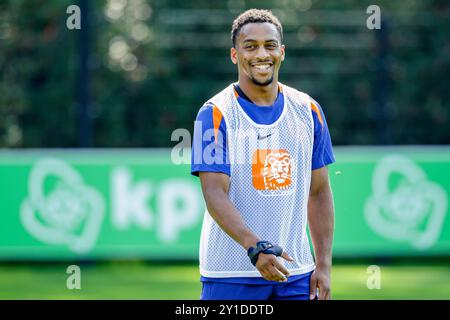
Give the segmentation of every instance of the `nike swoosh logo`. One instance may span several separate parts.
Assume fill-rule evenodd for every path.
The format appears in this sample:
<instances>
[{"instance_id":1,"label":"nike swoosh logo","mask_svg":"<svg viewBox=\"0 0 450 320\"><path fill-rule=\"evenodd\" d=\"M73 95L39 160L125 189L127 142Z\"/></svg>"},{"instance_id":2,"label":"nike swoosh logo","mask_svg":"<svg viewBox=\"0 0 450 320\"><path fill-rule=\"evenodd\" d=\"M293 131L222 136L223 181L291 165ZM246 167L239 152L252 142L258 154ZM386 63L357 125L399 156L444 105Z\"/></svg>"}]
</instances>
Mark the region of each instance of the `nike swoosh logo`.
<instances>
[{"instance_id":1,"label":"nike swoosh logo","mask_svg":"<svg viewBox=\"0 0 450 320\"><path fill-rule=\"evenodd\" d=\"M270 136L274 134L272 133L269 134L264 136L260 136L258 133L257 139L260 140L270 137Z\"/></svg>"}]
</instances>

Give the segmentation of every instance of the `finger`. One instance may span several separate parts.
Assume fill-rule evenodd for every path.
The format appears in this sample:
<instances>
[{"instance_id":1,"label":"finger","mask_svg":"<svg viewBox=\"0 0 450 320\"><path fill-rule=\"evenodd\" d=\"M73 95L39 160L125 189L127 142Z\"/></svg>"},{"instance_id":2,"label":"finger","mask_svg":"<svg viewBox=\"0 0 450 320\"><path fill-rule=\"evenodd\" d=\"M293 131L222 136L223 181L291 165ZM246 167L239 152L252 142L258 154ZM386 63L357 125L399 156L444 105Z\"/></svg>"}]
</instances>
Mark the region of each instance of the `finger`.
<instances>
[{"instance_id":1,"label":"finger","mask_svg":"<svg viewBox=\"0 0 450 320\"><path fill-rule=\"evenodd\" d=\"M313 273L310 280L310 300L314 300L314 299L316 295L317 283L314 273Z\"/></svg>"},{"instance_id":2,"label":"finger","mask_svg":"<svg viewBox=\"0 0 450 320\"><path fill-rule=\"evenodd\" d=\"M273 262L273 266L277 269L282 273L287 276L291 275L290 274L288 270L276 259Z\"/></svg>"},{"instance_id":3,"label":"finger","mask_svg":"<svg viewBox=\"0 0 450 320\"><path fill-rule=\"evenodd\" d=\"M270 272L272 280L275 281L279 281L283 282L287 281L287 279L278 269L273 266L272 266L268 268L269 273Z\"/></svg>"},{"instance_id":4,"label":"finger","mask_svg":"<svg viewBox=\"0 0 450 320\"><path fill-rule=\"evenodd\" d=\"M268 273L266 271L262 270L260 270L260 272L264 279L269 280L270 280L269 277Z\"/></svg>"},{"instance_id":5,"label":"finger","mask_svg":"<svg viewBox=\"0 0 450 320\"><path fill-rule=\"evenodd\" d=\"M295 260L291 257L290 257L286 251L283 251L282 255L281 256L281 257L290 262L292 262Z\"/></svg>"},{"instance_id":6,"label":"finger","mask_svg":"<svg viewBox=\"0 0 450 320\"><path fill-rule=\"evenodd\" d=\"M265 279L270 281L272 276L271 273L268 269L271 264L268 260L265 259L266 254L261 253L259 257L257 262L256 267L264 278Z\"/></svg>"},{"instance_id":7,"label":"finger","mask_svg":"<svg viewBox=\"0 0 450 320\"><path fill-rule=\"evenodd\" d=\"M322 284L318 284L319 290L319 300L326 300L326 297L328 290L327 288L322 288L324 287L320 285Z\"/></svg>"},{"instance_id":8,"label":"finger","mask_svg":"<svg viewBox=\"0 0 450 320\"><path fill-rule=\"evenodd\" d=\"M331 298L331 291L329 287L327 287L322 290L323 292L323 300L330 300Z\"/></svg>"},{"instance_id":9,"label":"finger","mask_svg":"<svg viewBox=\"0 0 450 320\"><path fill-rule=\"evenodd\" d=\"M271 281L277 281L276 278L276 274L272 269L274 268L267 266L266 271L267 275L267 279Z\"/></svg>"},{"instance_id":10,"label":"finger","mask_svg":"<svg viewBox=\"0 0 450 320\"><path fill-rule=\"evenodd\" d=\"M271 281L271 274L265 270L261 270L260 272L265 280Z\"/></svg>"},{"instance_id":11,"label":"finger","mask_svg":"<svg viewBox=\"0 0 450 320\"><path fill-rule=\"evenodd\" d=\"M264 279L270 281L271 281L271 274L265 269L261 269L260 272Z\"/></svg>"},{"instance_id":12,"label":"finger","mask_svg":"<svg viewBox=\"0 0 450 320\"><path fill-rule=\"evenodd\" d=\"M288 280L287 279L275 266L276 264L280 265L279 261L277 259L274 255L268 254L261 254L259 259L257 264L259 269L265 271L268 278L266 279L273 281L280 281L284 282Z\"/></svg>"},{"instance_id":13,"label":"finger","mask_svg":"<svg viewBox=\"0 0 450 320\"><path fill-rule=\"evenodd\" d=\"M268 276L268 274L265 267L261 266L258 266L257 264L257 269L263 277L264 278L266 279Z\"/></svg>"}]
</instances>

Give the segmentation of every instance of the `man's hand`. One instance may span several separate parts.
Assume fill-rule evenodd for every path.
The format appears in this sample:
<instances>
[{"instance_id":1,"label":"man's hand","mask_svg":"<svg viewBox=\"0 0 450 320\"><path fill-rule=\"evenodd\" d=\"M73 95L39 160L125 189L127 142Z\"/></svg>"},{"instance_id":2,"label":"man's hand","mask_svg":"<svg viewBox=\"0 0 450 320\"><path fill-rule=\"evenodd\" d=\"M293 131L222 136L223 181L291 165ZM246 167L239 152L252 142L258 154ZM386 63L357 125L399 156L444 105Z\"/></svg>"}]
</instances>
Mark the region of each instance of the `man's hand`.
<instances>
[{"instance_id":1,"label":"man's hand","mask_svg":"<svg viewBox=\"0 0 450 320\"><path fill-rule=\"evenodd\" d=\"M256 263L256 267L260 273L266 280L282 282L286 282L289 275L289 271L280 263L275 255L271 254L265 254L261 252L258 257L258 259ZM281 257L290 262L294 261L284 250Z\"/></svg>"},{"instance_id":2,"label":"man's hand","mask_svg":"<svg viewBox=\"0 0 450 320\"><path fill-rule=\"evenodd\" d=\"M319 291L318 300L331 300L331 295L330 272L330 268L323 268L317 267L314 271L311 276L310 283L310 300L314 300L316 296L316 290L318 287Z\"/></svg>"}]
</instances>

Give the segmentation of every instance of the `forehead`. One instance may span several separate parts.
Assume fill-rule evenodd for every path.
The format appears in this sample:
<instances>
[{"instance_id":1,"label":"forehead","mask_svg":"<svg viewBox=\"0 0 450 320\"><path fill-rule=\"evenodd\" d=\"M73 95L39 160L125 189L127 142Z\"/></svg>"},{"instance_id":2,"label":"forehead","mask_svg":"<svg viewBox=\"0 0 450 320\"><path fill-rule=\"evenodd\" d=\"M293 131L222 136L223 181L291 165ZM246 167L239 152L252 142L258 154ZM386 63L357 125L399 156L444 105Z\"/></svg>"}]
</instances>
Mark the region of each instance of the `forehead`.
<instances>
[{"instance_id":1,"label":"forehead","mask_svg":"<svg viewBox=\"0 0 450 320\"><path fill-rule=\"evenodd\" d=\"M279 41L281 40L278 30L274 24L267 22L262 23L249 23L243 26L238 34L237 40L238 42L248 40L266 41L275 39Z\"/></svg>"}]
</instances>

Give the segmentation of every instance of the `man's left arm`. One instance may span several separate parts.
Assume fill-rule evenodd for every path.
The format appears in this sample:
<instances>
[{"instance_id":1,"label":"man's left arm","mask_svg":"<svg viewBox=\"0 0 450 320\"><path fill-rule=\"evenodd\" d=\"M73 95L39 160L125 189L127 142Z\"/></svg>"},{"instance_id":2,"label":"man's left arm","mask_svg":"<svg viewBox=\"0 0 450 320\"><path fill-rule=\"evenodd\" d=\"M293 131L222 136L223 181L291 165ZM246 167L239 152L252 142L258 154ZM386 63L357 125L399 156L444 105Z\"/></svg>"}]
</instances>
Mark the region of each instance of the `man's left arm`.
<instances>
[{"instance_id":1,"label":"man's left arm","mask_svg":"<svg viewBox=\"0 0 450 320\"><path fill-rule=\"evenodd\" d=\"M314 299L316 295L316 287L319 291L318 300L325 300L331 299L331 283L332 249L332 245L334 229L334 212L333 197L330 185L327 166L312 171L310 194L308 202L308 221L310 234L313 244L316 268L311 277L310 290L310 299Z\"/></svg>"}]
</instances>

